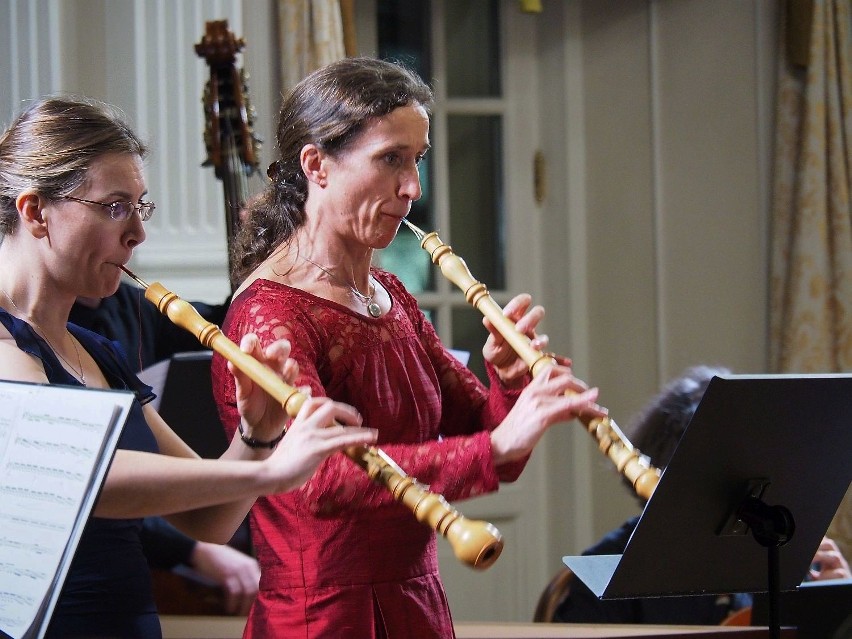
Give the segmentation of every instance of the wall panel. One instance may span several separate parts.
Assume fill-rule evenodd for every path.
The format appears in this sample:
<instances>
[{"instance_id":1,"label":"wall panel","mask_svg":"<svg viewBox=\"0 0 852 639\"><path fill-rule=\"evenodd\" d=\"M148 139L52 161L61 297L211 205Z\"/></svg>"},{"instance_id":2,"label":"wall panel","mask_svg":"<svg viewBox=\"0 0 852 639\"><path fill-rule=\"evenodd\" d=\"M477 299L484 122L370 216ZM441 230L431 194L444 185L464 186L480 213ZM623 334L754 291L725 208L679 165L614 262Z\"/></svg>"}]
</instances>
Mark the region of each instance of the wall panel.
<instances>
[{"instance_id":1,"label":"wall panel","mask_svg":"<svg viewBox=\"0 0 852 639\"><path fill-rule=\"evenodd\" d=\"M548 31L562 29L567 35L580 23L579 41L562 40L563 56L569 51L583 60L579 72L569 58L559 80L544 86L561 88L573 104L582 103L582 122L574 122L576 108L562 111L569 130L563 151L567 158L582 157L582 162L562 163L568 190L563 201L547 203L555 221L564 209L572 248L585 254L584 271L572 270L570 279L556 271L544 290L560 291L570 299L571 315L556 317L549 313L547 321L583 327L571 334L576 347L575 366L588 382L601 388L601 401L623 427L663 382L678 374L685 366L703 362L725 364L743 372L766 370L766 245L777 5L766 0L703 2L699 0L583 0L570 17L573 23L545 27L552 47L557 39ZM587 453L590 480L571 482L571 473L554 460L550 473L556 485L573 485L579 513L591 504L591 538L579 524L565 544L576 553L638 509L611 466L590 442L576 444Z\"/></svg>"},{"instance_id":2,"label":"wall panel","mask_svg":"<svg viewBox=\"0 0 852 639\"><path fill-rule=\"evenodd\" d=\"M59 29L61 14L59 0L3 0L0 4L0 77L3 81L4 90L0 96L0 120L5 126L22 109L26 102L34 96L58 90L62 70L59 39L55 37Z\"/></svg>"},{"instance_id":3,"label":"wall panel","mask_svg":"<svg viewBox=\"0 0 852 639\"><path fill-rule=\"evenodd\" d=\"M194 46L202 38L206 20L227 19L231 30L268 53L271 20L257 18L257 12L271 13L269 2L245 3L239 0L109 0L3 0L0 4L0 42L5 50L0 59L0 75L7 89L0 99L0 117L7 124L27 100L55 92L83 95L106 101L122 109L129 123L152 149L146 168L150 198L158 204L156 215L146 225L147 241L135 254L131 267L147 280L159 280L186 298L221 301L228 293L223 187L210 167L201 167L206 155L203 140L204 116L201 96L210 71L205 61L195 54ZM260 32L244 34L243 11L252 11L251 25ZM264 104L258 111L267 119L262 128L269 131L273 106ZM250 191L259 190L263 181L259 175L249 182ZM237 66L245 67L242 53L237 55ZM265 98L275 93L264 86Z\"/></svg>"}]
</instances>

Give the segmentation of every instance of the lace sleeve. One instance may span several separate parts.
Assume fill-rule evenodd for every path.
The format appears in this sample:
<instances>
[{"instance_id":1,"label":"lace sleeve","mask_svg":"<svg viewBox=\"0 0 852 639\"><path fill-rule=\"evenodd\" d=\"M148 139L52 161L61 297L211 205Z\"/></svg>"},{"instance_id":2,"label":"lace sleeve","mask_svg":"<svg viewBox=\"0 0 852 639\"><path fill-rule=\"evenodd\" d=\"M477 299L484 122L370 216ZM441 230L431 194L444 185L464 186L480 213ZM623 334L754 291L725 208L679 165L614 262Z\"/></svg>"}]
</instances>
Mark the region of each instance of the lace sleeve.
<instances>
[{"instance_id":1,"label":"lace sleeve","mask_svg":"<svg viewBox=\"0 0 852 639\"><path fill-rule=\"evenodd\" d=\"M484 430L491 431L499 425L517 401L523 388L509 389L503 386L492 366L486 362L489 385L487 389L475 375L446 349L433 327L418 309L420 320L419 333L438 371L443 393L445 410L440 432L446 435L467 434ZM500 481L513 482L519 477L528 460L528 456L515 462L498 466L496 471Z\"/></svg>"}]
</instances>

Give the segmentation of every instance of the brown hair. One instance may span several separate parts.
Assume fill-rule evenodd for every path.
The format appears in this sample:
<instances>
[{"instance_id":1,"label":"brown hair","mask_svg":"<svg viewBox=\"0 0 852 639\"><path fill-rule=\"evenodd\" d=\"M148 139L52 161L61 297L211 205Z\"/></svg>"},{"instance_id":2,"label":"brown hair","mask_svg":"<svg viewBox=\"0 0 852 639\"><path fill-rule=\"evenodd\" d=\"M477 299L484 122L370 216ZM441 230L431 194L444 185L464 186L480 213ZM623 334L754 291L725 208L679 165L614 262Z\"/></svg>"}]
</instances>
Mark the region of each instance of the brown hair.
<instances>
[{"instance_id":1,"label":"brown hair","mask_svg":"<svg viewBox=\"0 0 852 639\"><path fill-rule=\"evenodd\" d=\"M432 103L432 92L422 79L401 64L370 58L346 58L323 67L304 78L283 101L278 117L277 141L280 157L269 168L270 184L248 204L247 218L233 248L233 281L240 282L278 247L288 241L305 220L304 207L307 197L307 180L300 166L300 153L305 144L314 143L329 154L342 153L352 144L370 121L388 114L398 107L417 104L429 111Z\"/></svg>"},{"instance_id":2,"label":"brown hair","mask_svg":"<svg viewBox=\"0 0 852 639\"><path fill-rule=\"evenodd\" d=\"M678 377L670 381L643 409L631 422L626 430L629 439L641 452L649 457L652 465L663 470L669 462L696 409L713 377L730 374L730 370L724 367L697 365L687 369Z\"/></svg>"},{"instance_id":3,"label":"brown hair","mask_svg":"<svg viewBox=\"0 0 852 639\"><path fill-rule=\"evenodd\" d=\"M648 457L650 464L660 470L665 470L713 377L730 374L730 369L720 366L698 365L685 369L679 377L671 380L636 414L624 430L626 436L633 446L642 454ZM621 477L633 492L632 484L625 478ZM637 496L640 502L644 503L644 499Z\"/></svg>"},{"instance_id":4,"label":"brown hair","mask_svg":"<svg viewBox=\"0 0 852 639\"><path fill-rule=\"evenodd\" d=\"M47 97L34 102L18 116L0 137L0 240L16 228L18 220L15 202L18 195L25 190L33 190L49 200L56 200L72 192L85 182L88 170L96 158L108 153L127 153L145 157L148 151L146 147L122 119L114 107L87 98Z\"/></svg>"}]
</instances>

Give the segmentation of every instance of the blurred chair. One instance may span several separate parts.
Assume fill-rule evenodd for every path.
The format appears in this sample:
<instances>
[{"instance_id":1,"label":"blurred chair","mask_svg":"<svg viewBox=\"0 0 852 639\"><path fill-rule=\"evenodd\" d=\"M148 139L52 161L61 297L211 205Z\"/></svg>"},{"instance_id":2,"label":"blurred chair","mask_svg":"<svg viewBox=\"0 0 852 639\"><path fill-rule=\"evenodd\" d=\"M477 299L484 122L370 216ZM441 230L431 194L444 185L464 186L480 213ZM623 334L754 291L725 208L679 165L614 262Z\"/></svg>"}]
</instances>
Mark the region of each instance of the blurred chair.
<instances>
[{"instance_id":1,"label":"blurred chair","mask_svg":"<svg viewBox=\"0 0 852 639\"><path fill-rule=\"evenodd\" d=\"M539 599L533 617L533 622L553 622L555 613L559 605L568 597L573 579L574 575L572 571L566 567L558 571L547 585Z\"/></svg>"},{"instance_id":2,"label":"blurred chair","mask_svg":"<svg viewBox=\"0 0 852 639\"><path fill-rule=\"evenodd\" d=\"M722 621L719 625L726 626L752 626L752 609L750 605L731 614Z\"/></svg>"},{"instance_id":3,"label":"blurred chair","mask_svg":"<svg viewBox=\"0 0 852 639\"><path fill-rule=\"evenodd\" d=\"M573 572L566 567L559 570L549 582L540 596L533 617L533 622L553 622L557 608L569 597L574 577ZM750 626L752 621L752 607L746 607L731 614L719 624L723 626Z\"/></svg>"}]
</instances>

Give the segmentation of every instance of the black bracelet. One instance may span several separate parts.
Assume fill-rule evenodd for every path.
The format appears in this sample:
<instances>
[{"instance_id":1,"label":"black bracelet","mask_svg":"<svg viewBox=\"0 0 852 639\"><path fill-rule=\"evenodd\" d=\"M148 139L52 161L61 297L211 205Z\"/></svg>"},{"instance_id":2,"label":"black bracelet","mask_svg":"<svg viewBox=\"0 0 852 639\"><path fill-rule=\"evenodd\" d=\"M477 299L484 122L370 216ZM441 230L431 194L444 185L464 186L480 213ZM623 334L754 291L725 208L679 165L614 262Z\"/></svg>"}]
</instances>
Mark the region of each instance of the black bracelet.
<instances>
[{"instance_id":1,"label":"black bracelet","mask_svg":"<svg viewBox=\"0 0 852 639\"><path fill-rule=\"evenodd\" d=\"M242 419L238 423L238 428L240 437L244 444L253 449L264 448L272 449L276 447L278 443L282 440L287 431L286 427L283 429L281 434L275 438L269 441L265 441L259 440L253 437L249 437L245 435L242 424Z\"/></svg>"}]
</instances>

